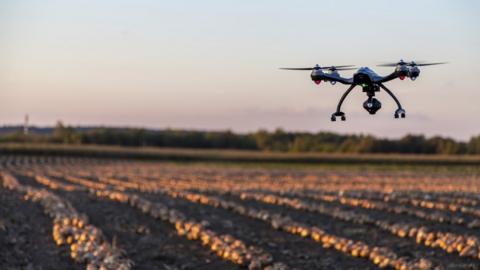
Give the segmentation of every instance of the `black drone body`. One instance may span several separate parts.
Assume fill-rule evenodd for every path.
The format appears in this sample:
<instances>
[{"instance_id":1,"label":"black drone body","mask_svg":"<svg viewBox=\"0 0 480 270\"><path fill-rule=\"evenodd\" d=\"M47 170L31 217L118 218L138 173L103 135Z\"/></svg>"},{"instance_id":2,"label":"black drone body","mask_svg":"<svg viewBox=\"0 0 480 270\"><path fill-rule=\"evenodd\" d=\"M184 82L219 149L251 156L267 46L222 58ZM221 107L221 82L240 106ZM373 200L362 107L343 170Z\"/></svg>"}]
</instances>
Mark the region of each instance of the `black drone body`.
<instances>
[{"instance_id":1,"label":"black drone body","mask_svg":"<svg viewBox=\"0 0 480 270\"><path fill-rule=\"evenodd\" d=\"M324 81L329 81L333 86L336 82L350 86L342 96L337 106L336 112L331 115L331 120L336 122L336 117L340 117L342 121L346 121L345 113L341 111L341 107L345 99L348 95L356 86L360 86L367 96L367 100L363 103L363 107L372 115L376 113L381 107L381 102L373 96L382 89L386 92L393 98L397 105L397 109L394 114L394 118L405 118L406 113L396 96L383 84L389 81L396 79L404 80L407 77L414 81L420 74L419 66L437 65L445 63L425 63L405 62L401 60L397 63L392 63L380 65L379 66L395 67L395 70L390 74L386 76L380 76L368 67L361 67L354 73L352 78L344 78L337 72L340 70L353 70L352 65L342 66L337 66L321 67L318 65L312 68L281 68L287 70L311 70L311 78L317 85ZM328 73L323 71L328 69Z\"/></svg>"}]
</instances>

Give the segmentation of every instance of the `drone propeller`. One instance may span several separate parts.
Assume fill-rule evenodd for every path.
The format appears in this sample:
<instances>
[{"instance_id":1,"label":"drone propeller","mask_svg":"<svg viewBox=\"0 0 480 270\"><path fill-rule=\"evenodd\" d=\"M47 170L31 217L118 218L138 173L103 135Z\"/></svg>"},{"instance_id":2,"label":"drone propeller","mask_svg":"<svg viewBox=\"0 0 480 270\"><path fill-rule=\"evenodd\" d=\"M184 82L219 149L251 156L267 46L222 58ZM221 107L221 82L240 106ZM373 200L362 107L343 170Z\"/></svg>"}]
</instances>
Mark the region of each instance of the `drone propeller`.
<instances>
[{"instance_id":1,"label":"drone propeller","mask_svg":"<svg viewBox=\"0 0 480 270\"><path fill-rule=\"evenodd\" d=\"M325 70L329 70L333 71L338 70L351 70L356 68L351 68L355 65L348 65L334 66L330 66L320 67L317 63L317 65L313 67L299 68L281 68L279 69L286 70L318 70L320 69Z\"/></svg>"},{"instance_id":2,"label":"drone propeller","mask_svg":"<svg viewBox=\"0 0 480 270\"><path fill-rule=\"evenodd\" d=\"M409 63L402 61L404 60L400 60L399 62L394 63L390 63L380 64L376 66L389 67L394 67L399 65L401 66L406 65Z\"/></svg>"},{"instance_id":3,"label":"drone propeller","mask_svg":"<svg viewBox=\"0 0 480 270\"><path fill-rule=\"evenodd\" d=\"M327 69L330 71L349 70L355 70L358 68L350 67L346 67L342 68L342 67L333 66Z\"/></svg>"},{"instance_id":4,"label":"drone propeller","mask_svg":"<svg viewBox=\"0 0 480 270\"><path fill-rule=\"evenodd\" d=\"M447 62L442 62L426 63L417 63L413 61L410 63L408 63L408 66L412 66L410 67L417 66L427 66L434 65L447 64Z\"/></svg>"},{"instance_id":5,"label":"drone propeller","mask_svg":"<svg viewBox=\"0 0 480 270\"><path fill-rule=\"evenodd\" d=\"M341 65L339 66L329 66L323 67L320 69L335 70L345 70L356 69L351 67L354 67L354 65Z\"/></svg>"},{"instance_id":6,"label":"drone propeller","mask_svg":"<svg viewBox=\"0 0 480 270\"><path fill-rule=\"evenodd\" d=\"M392 63L387 63L378 65L376 66L389 67L404 66L408 66L412 67L417 66L427 66L434 65L445 64L448 62L442 62L426 63L422 63L424 62L418 63L413 61L409 62L406 62L402 60L398 61L400 62Z\"/></svg>"},{"instance_id":7,"label":"drone propeller","mask_svg":"<svg viewBox=\"0 0 480 270\"><path fill-rule=\"evenodd\" d=\"M282 70L312 70L315 68L309 67L305 68L279 68Z\"/></svg>"},{"instance_id":8,"label":"drone propeller","mask_svg":"<svg viewBox=\"0 0 480 270\"><path fill-rule=\"evenodd\" d=\"M353 65L344 65L340 66L334 66L322 67L321 69L325 70L329 70L331 72L346 70L354 70L357 68L353 68Z\"/></svg>"}]
</instances>

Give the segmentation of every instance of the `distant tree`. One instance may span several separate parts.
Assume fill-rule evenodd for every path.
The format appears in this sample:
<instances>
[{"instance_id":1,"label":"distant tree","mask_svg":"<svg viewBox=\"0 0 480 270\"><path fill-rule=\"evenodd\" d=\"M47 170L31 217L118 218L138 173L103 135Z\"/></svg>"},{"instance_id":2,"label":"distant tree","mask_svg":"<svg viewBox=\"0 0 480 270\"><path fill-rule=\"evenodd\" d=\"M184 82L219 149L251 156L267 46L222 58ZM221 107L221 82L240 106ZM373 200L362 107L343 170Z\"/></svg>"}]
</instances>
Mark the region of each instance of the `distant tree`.
<instances>
[{"instance_id":1,"label":"distant tree","mask_svg":"<svg viewBox=\"0 0 480 270\"><path fill-rule=\"evenodd\" d=\"M338 150L339 152L346 153L358 153L359 151L359 142L357 139L351 138L347 138L339 145Z\"/></svg>"},{"instance_id":2,"label":"distant tree","mask_svg":"<svg viewBox=\"0 0 480 270\"><path fill-rule=\"evenodd\" d=\"M367 136L362 137L358 145L358 153L372 153L375 145L375 138L372 136L369 135Z\"/></svg>"},{"instance_id":3,"label":"distant tree","mask_svg":"<svg viewBox=\"0 0 480 270\"><path fill-rule=\"evenodd\" d=\"M446 155L451 154L458 154L462 152L462 150L460 144L450 138L444 138L436 136L431 138L427 140L426 144L430 152L431 151L437 154L442 154Z\"/></svg>"},{"instance_id":4,"label":"distant tree","mask_svg":"<svg viewBox=\"0 0 480 270\"><path fill-rule=\"evenodd\" d=\"M475 136L470 139L467 146L469 155L470 154L480 154L480 135L476 136Z\"/></svg>"},{"instance_id":5,"label":"distant tree","mask_svg":"<svg viewBox=\"0 0 480 270\"><path fill-rule=\"evenodd\" d=\"M286 132L282 129L276 129L274 133L271 136L270 142L271 146L271 150L277 151L281 151L285 152L290 150L292 146L294 140L294 136L293 135Z\"/></svg>"},{"instance_id":6,"label":"distant tree","mask_svg":"<svg viewBox=\"0 0 480 270\"><path fill-rule=\"evenodd\" d=\"M69 126L64 126L62 122L58 121L53 131L52 138L53 141L68 144L77 144L81 143L81 135L75 132L74 128Z\"/></svg>"},{"instance_id":7,"label":"distant tree","mask_svg":"<svg viewBox=\"0 0 480 270\"><path fill-rule=\"evenodd\" d=\"M316 140L314 136L307 134L303 134L299 135L296 135L293 140L293 142L290 149L291 152L310 152L317 151L319 145Z\"/></svg>"},{"instance_id":8,"label":"distant tree","mask_svg":"<svg viewBox=\"0 0 480 270\"><path fill-rule=\"evenodd\" d=\"M409 134L400 139L399 144L399 152L402 153L434 153L435 150L430 147L429 148L426 144L425 136L421 135L415 135Z\"/></svg>"},{"instance_id":9,"label":"distant tree","mask_svg":"<svg viewBox=\"0 0 480 270\"><path fill-rule=\"evenodd\" d=\"M0 137L0 142L27 142L30 138L31 140L31 136L25 136L25 134L20 130L15 131L9 132Z\"/></svg>"},{"instance_id":10,"label":"distant tree","mask_svg":"<svg viewBox=\"0 0 480 270\"><path fill-rule=\"evenodd\" d=\"M391 139L379 138L369 135L345 135L328 132L311 133L307 132L287 132L282 129L277 129L272 132L265 130L260 130L254 133L242 134L235 133L229 130L219 131L178 130L174 129L154 130L131 128L108 128L104 127L86 128L76 128L64 125L60 120L50 133L31 133L27 137L22 134L20 127L15 128L9 127L4 133L0 133L0 142L49 142L71 144L95 144L133 146L146 146L196 148L241 149L251 149L267 151L298 152L343 153L386 153L441 154L449 155L458 154L480 154L480 135L472 137L467 143L437 136L428 138L422 135L409 134L399 139Z\"/></svg>"}]
</instances>

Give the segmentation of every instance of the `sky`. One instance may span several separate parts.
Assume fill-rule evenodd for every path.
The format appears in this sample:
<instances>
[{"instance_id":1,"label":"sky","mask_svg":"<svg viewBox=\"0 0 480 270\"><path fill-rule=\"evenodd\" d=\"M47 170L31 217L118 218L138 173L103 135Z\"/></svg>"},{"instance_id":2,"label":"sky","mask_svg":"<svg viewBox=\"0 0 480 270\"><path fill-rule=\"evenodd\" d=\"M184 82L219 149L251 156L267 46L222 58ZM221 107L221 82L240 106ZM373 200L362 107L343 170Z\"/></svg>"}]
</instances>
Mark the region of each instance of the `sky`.
<instances>
[{"instance_id":1,"label":"sky","mask_svg":"<svg viewBox=\"0 0 480 270\"><path fill-rule=\"evenodd\" d=\"M476 85L480 72L480 1L455 0L353 1L283 1L279 0L245 1L212 0L198 1L117 0L87 1L60 0L53 1L1 0L0 5L0 125L22 123L25 114L29 114L31 123L40 126L53 125L59 120L71 125L94 125L221 130L228 129L239 132L280 128L295 131L331 131L341 133L372 134L381 137L397 138L409 133L448 136L462 141L480 133L480 90ZM394 119L395 102L383 92L377 95L383 106L375 116L370 115L361 107L366 95L358 88L347 98L342 109L346 113L347 122L331 122L330 117L346 87L323 83L317 86L310 80L308 71L282 71L278 67L351 64L370 67L381 75L389 74L393 68L375 67L381 63L401 60L446 61L450 64L422 68L420 77L414 82L395 80L386 85L396 93L407 113L407 119ZM351 77L354 71L343 71L342 76Z\"/></svg>"}]
</instances>

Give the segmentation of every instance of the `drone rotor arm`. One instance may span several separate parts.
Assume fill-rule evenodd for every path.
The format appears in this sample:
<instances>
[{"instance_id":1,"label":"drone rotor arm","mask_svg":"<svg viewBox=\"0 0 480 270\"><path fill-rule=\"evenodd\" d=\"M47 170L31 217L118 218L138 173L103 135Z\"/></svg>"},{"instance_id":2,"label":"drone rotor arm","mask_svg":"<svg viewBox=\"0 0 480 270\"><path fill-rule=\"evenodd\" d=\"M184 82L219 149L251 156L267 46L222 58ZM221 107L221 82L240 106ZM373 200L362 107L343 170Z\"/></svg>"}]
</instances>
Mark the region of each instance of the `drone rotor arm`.
<instances>
[{"instance_id":1,"label":"drone rotor arm","mask_svg":"<svg viewBox=\"0 0 480 270\"><path fill-rule=\"evenodd\" d=\"M353 84L353 79L351 78L346 78L339 76L341 75L335 74L331 74L325 73L321 76L323 80L331 81L336 82L338 82L344 84L349 85Z\"/></svg>"},{"instance_id":2,"label":"drone rotor arm","mask_svg":"<svg viewBox=\"0 0 480 270\"><path fill-rule=\"evenodd\" d=\"M380 76L373 82L379 84L393 80L398 78L399 76L399 74L395 71L390 74L385 76Z\"/></svg>"}]
</instances>

